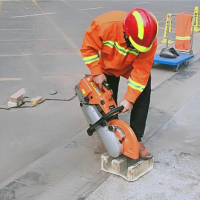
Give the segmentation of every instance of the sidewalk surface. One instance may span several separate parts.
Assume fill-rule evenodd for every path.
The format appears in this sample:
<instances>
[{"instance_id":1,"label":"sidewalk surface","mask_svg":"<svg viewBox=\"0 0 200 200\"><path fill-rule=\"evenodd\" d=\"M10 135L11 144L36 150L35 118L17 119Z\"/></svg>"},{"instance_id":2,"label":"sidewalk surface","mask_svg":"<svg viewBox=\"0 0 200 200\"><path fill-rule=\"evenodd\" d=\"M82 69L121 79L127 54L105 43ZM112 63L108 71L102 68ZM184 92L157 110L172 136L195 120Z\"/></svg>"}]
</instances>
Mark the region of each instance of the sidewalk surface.
<instances>
[{"instance_id":1,"label":"sidewalk surface","mask_svg":"<svg viewBox=\"0 0 200 200\"><path fill-rule=\"evenodd\" d=\"M153 170L135 182L128 182L120 177L101 171L100 166L100 155L93 154L94 144L91 137L87 135L86 130L88 125L79 106L78 98L68 102L64 101L46 101L35 108L29 108L5 110L0 110L0 200L92 200L96 199L111 200L147 200L152 199L165 200L199 200L200 196L200 46L200 33L194 33L194 58L187 67L181 66L178 72L173 72L172 66L155 65L152 71L152 89L151 102L143 141L154 156L155 162ZM163 36L166 13L192 12L195 6L200 6L199 1L141 1L77 1L59 0L55 1L47 0L14 1L0 1L0 57L1 61L0 70L0 107L5 107L10 96L21 88L25 88L27 97L32 98L38 96L55 99L68 99L74 95L74 87L84 75L89 73L82 60L79 51L85 31L90 24L93 18L103 13L114 10L130 11L130 7L140 7L148 9L154 13L159 22L158 43L157 53L166 45L161 43ZM119 100L122 100L127 87L127 80L122 78L120 83ZM129 113L119 115L121 119L129 123ZM55 95L50 94L57 91Z\"/></svg>"},{"instance_id":2,"label":"sidewalk surface","mask_svg":"<svg viewBox=\"0 0 200 200\"><path fill-rule=\"evenodd\" d=\"M154 169L150 172L135 182L128 182L116 176L110 176L87 200L103 200L107 199L112 200L118 199L121 200L132 199L137 200L150 199L189 200L187 199L198 200L200 197L200 71L199 73L195 75L186 83L190 85L187 87L185 81L181 87L185 88L186 93L182 100L178 98L179 92L178 90L176 95L177 101L173 104L181 104L181 107L176 110L172 116L170 111L168 112L169 118L163 126L149 138L146 142L146 147L153 153L155 160ZM160 101L167 103L169 99L160 98ZM172 83L175 80L171 80L172 82L168 83L172 88ZM172 109L176 109L176 106L172 105ZM159 123L160 119L159 120L155 123Z\"/></svg>"}]
</instances>

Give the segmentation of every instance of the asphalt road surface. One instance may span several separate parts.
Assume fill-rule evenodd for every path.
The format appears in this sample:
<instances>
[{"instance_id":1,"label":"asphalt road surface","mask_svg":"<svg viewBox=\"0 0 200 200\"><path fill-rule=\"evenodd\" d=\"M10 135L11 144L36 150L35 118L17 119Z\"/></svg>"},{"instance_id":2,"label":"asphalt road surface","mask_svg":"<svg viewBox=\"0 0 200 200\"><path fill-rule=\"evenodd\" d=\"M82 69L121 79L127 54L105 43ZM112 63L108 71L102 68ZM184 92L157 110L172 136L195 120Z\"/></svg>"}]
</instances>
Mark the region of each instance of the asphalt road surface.
<instances>
[{"instance_id":1,"label":"asphalt road surface","mask_svg":"<svg viewBox=\"0 0 200 200\"><path fill-rule=\"evenodd\" d=\"M19 1L6 1L0 1L0 107L6 107L9 97L21 88L25 88L26 92L25 95L29 101L32 97L40 96L44 99L48 98L55 99L70 99L74 94L74 87L84 75L89 72L80 55L79 51L85 31L91 23L92 19L103 13L116 10L128 11L135 7L139 7L150 10L157 18L159 24L158 41L158 51L164 46L161 43L163 36L167 13L177 13L182 12L193 13L195 5L200 7L200 1L101 1L68 1L64 0L56 1L45 0ZM56 148L65 144L74 136L85 129L88 126L80 109L78 100L77 98L69 102L63 101L46 101L38 106L33 108L22 108L7 110L0 110L0 183L40 158L41 158ZM162 83L174 75L173 68L167 67L159 67L152 69L152 76L155 77L152 81L154 89ZM195 53L198 53L199 49L198 44L194 45ZM126 88L126 85L122 85L121 88ZM26 105L31 106L27 101ZM123 91L119 93L122 95Z\"/></svg>"}]
</instances>

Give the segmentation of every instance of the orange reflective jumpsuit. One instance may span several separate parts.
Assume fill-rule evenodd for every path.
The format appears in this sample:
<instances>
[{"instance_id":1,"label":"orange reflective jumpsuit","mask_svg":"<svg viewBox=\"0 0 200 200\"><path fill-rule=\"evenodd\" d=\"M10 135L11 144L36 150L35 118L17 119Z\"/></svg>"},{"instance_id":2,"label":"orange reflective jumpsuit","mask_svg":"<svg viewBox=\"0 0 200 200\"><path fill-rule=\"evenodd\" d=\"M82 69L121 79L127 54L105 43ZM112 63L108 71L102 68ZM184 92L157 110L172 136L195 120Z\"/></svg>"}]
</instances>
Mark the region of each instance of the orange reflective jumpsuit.
<instances>
[{"instance_id":1,"label":"orange reflective jumpsuit","mask_svg":"<svg viewBox=\"0 0 200 200\"><path fill-rule=\"evenodd\" d=\"M157 45L157 40L154 41L152 47L149 51L145 53L139 52L134 49L128 48L125 41L123 31L123 21L127 13L122 11L111 11L113 12L106 13L100 16L93 20L91 26L87 30L84 37L81 49L80 50L84 61L90 70L92 75L96 75L104 73L108 75L113 75L117 77L122 76L128 79L127 91L124 98L130 102L134 103L138 97L145 88L147 84L150 75L150 71L152 67L153 63L154 55L156 51Z\"/></svg>"},{"instance_id":2,"label":"orange reflective jumpsuit","mask_svg":"<svg viewBox=\"0 0 200 200\"><path fill-rule=\"evenodd\" d=\"M175 44L175 48L181 50L189 50L191 45L191 35L192 19L192 15L183 13L179 13L180 14L177 14L176 31L176 37Z\"/></svg>"}]
</instances>

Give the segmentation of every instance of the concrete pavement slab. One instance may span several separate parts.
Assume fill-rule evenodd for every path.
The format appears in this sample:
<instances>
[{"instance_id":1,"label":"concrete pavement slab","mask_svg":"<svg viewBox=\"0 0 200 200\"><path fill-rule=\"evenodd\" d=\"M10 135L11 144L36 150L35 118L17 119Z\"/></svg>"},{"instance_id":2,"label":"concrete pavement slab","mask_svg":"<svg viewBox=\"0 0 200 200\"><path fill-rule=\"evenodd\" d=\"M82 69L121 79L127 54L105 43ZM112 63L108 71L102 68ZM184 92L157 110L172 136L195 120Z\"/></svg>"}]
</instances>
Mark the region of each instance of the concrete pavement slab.
<instances>
[{"instance_id":1,"label":"concrete pavement slab","mask_svg":"<svg viewBox=\"0 0 200 200\"><path fill-rule=\"evenodd\" d=\"M100 155L95 155L93 151L93 146L91 146L91 138L87 136L86 131L82 131L77 135L70 139L67 144L56 149L50 153L34 162L5 181L0 185L1 190L0 191L1 196L4 192L5 197L13 194L16 199L24 200L41 199L70 199L75 196L79 196L81 195L90 189L90 193L94 191L109 175L100 171Z\"/></svg>"},{"instance_id":2,"label":"concrete pavement slab","mask_svg":"<svg viewBox=\"0 0 200 200\"><path fill-rule=\"evenodd\" d=\"M145 181L141 179L134 183L129 183L124 180L120 180L118 177L112 176L107 179L87 200L113 200L117 199L120 200L125 199L123 200L133 199L137 200L146 199L167 199L176 200L181 199L185 200L190 199L199 200L199 191L200 187L199 180L194 180L187 178L189 177L184 177L180 175L175 172L174 173L170 172L161 171L161 170L155 168L153 171L146 175L145 176Z\"/></svg>"}]
</instances>

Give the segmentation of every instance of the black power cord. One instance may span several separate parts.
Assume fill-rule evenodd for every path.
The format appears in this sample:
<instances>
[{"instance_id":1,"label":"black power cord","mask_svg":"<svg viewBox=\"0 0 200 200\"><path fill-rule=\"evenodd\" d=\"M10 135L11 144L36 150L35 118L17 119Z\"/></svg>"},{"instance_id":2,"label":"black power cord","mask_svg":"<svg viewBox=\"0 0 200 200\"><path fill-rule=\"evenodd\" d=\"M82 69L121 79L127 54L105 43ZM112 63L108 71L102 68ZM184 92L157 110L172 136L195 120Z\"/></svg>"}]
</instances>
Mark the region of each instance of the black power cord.
<instances>
[{"instance_id":1,"label":"black power cord","mask_svg":"<svg viewBox=\"0 0 200 200\"><path fill-rule=\"evenodd\" d=\"M77 95L75 95L69 99L45 99L40 102L36 103L35 105L29 106L21 106L23 105L27 102L31 103L30 102L32 101L23 101L23 103L17 106L13 107L6 108L0 107L0 109L7 110L9 110L15 108L32 108L38 106L40 104L41 104L46 101L51 101L49 100L54 101L70 101L74 99ZM30 97L25 97L22 99L28 98Z\"/></svg>"}]
</instances>

